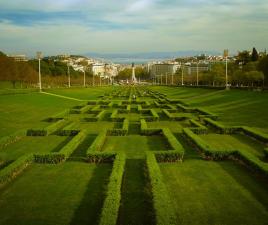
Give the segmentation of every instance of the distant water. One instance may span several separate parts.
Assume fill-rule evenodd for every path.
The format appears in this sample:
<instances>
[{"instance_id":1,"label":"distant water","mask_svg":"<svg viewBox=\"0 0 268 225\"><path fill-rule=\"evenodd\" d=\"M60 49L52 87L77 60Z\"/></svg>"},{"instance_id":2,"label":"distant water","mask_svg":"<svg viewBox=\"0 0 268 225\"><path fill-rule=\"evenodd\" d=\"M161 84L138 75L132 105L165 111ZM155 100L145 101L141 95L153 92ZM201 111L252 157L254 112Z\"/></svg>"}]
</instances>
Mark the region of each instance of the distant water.
<instances>
[{"instance_id":1,"label":"distant water","mask_svg":"<svg viewBox=\"0 0 268 225\"><path fill-rule=\"evenodd\" d=\"M146 64L150 62L156 62L165 60L167 59L161 58L156 58L158 59L154 58L112 58L108 60L112 61L113 63L120 64L129 64L133 63L138 64Z\"/></svg>"}]
</instances>

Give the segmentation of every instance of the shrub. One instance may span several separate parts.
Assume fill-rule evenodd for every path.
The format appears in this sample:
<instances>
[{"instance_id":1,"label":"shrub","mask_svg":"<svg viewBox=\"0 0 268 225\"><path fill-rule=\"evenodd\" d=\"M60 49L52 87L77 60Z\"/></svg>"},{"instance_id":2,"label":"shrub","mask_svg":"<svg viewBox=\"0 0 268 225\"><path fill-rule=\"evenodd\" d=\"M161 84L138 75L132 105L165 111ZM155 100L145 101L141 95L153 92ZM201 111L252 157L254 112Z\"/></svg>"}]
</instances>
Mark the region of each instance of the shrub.
<instances>
[{"instance_id":1,"label":"shrub","mask_svg":"<svg viewBox=\"0 0 268 225\"><path fill-rule=\"evenodd\" d=\"M159 120L159 116L155 110L154 109L150 109L150 113L151 113L155 121Z\"/></svg>"},{"instance_id":2,"label":"shrub","mask_svg":"<svg viewBox=\"0 0 268 225\"><path fill-rule=\"evenodd\" d=\"M215 114L207 110L199 108L196 108L195 111L204 115L207 117L211 117L209 118L216 120L218 119L218 115Z\"/></svg>"},{"instance_id":3,"label":"shrub","mask_svg":"<svg viewBox=\"0 0 268 225\"><path fill-rule=\"evenodd\" d=\"M100 112L96 117L97 120L99 121L103 119L106 113L106 110L104 110Z\"/></svg>"},{"instance_id":4,"label":"shrub","mask_svg":"<svg viewBox=\"0 0 268 225\"><path fill-rule=\"evenodd\" d=\"M33 159L33 158L32 154L28 154L20 157L15 161L10 164L6 167L1 170L0 171L0 184L3 185L13 179L20 173L30 164L32 163Z\"/></svg>"},{"instance_id":5,"label":"shrub","mask_svg":"<svg viewBox=\"0 0 268 225\"><path fill-rule=\"evenodd\" d=\"M34 162L38 163L49 164L57 164L65 160L65 156L64 154L54 153L50 153L46 154L34 154Z\"/></svg>"},{"instance_id":6,"label":"shrub","mask_svg":"<svg viewBox=\"0 0 268 225\"><path fill-rule=\"evenodd\" d=\"M190 121L191 125L195 126L195 127L190 129L196 134L207 134L208 132L208 131L207 127L206 127L199 122L195 120L191 119Z\"/></svg>"},{"instance_id":7,"label":"shrub","mask_svg":"<svg viewBox=\"0 0 268 225\"><path fill-rule=\"evenodd\" d=\"M150 181L152 189L153 200L153 204L156 216L156 224L159 225L173 225L177 224L177 220L173 205L170 197L164 182L163 179L162 174L159 167L155 157L153 153L151 152L147 152L146 159L146 163L148 171Z\"/></svg>"},{"instance_id":8,"label":"shrub","mask_svg":"<svg viewBox=\"0 0 268 225\"><path fill-rule=\"evenodd\" d=\"M107 131L105 130L101 132L100 132L94 141L91 145L87 150L87 154L91 154L93 152L97 151L101 151L102 148L104 144L106 139L106 135Z\"/></svg>"},{"instance_id":9,"label":"shrub","mask_svg":"<svg viewBox=\"0 0 268 225\"><path fill-rule=\"evenodd\" d=\"M113 167L112 172L110 177L105 200L101 212L99 225L116 225L117 223L118 214L121 200L121 187L124 171L126 158L125 154L121 153L117 154L113 163Z\"/></svg>"},{"instance_id":10,"label":"shrub","mask_svg":"<svg viewBox=\"0 0 268 225\"><path fill-rule=\"evenodd\" d=\"M117 117L118 113L118 109L117 109L113 110L113 111L110 117L112 121L116 121L118 118Z\"/></svg>"},{"instance_id":11,"label":"shrub","mask_svg":"<svg viewBox=\"0 0 268 225\"><path fill-rule=\"evenodd\" d=\"M26 137L26 131L24 130L18 130L18 131L10 135L2 137L0 140L0 149L1 149L5 147L8 145L16 142L23 138L25 135Z\"/></svg>"},{"instance_id":12,"label":"shrub","mask_svg":"<svg viewBox=\"0 0 268 225\"><path fill-rule=\"evenodd\" d=\"M71 141L62 148L59 152L59 154L63 154L65 157L65 159L69 158L69 157L74 151L78 146L86 137L87 134L86 133L83 129L82 131L80 131L77 135L73 137Z\"/></svg>"},{"instance_id":13,"label":"shrub","mask_svg":"<svg viewBox=\"0 0 268 225\"><path fill-rule=\"evenodd\" d=\"M264 143L268 143L268 134L263 133L256 129L251 127L244 126L242 127L241 128L242 132L247 135L260 141Z\"/></svg>"},{"instance_id":14,"label":"shrub","mask_svg":"<svg viewBox=\"0 0 268 225\"><path fill-rule=\"evenodd\" d=\"M155 152L155 155L157 162L175 162L182 161L183 159L183 155L185 154L180 151L173 150L171 151L159 151Z\"/></svg>"},{"instance_id":15,"label":"shrub","mask_svg":"<svg viewBox=\"0 0 268 225\"><path fill-rule=\"evenodd\" d=\"M172 148L173 149L180 152L182 155L182 157L184 153L184 149L183 147L180 143L172 133L169 128L165 128L163 129L162 129L164 137L165 137Z\"/></svg>"},{"instance_id":16,"label":"shrub","mask_svg":"<svg viewBox=\"0 0 268 225\"><path fill-rule=\"evenodd\" d=\"M114 153L106 153L90 152L92 153L88 153L86 157L85 161L89 163L110 163L114 161L116 154Z\"/></svg>"},{"instance_id":17,"label":"shrub","mask_svg":"<svg viewBox=\"0 0 268 225\"><path fill-rule=\"evenodd\" d=\"M140 120L141 124L141 134L147 136L158 134L160 134L162 131L162 129L149 128L147 127L147 123L145 119L142 119Z\"/></svg>"}]
</instances>

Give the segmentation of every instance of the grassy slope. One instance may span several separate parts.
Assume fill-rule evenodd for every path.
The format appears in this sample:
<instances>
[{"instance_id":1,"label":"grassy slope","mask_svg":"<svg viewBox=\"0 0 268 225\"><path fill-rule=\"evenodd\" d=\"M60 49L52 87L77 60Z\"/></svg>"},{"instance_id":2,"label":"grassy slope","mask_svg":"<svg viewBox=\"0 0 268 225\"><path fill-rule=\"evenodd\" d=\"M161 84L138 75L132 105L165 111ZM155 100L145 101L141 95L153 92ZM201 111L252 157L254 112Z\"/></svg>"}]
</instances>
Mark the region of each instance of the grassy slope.
<instances>
[{"instance_id":1,"label":"grassy slope","mask_svg":"<svg viewBox=\"0 0 268 225\"><path fill-rule=\"evenodd\" d=\"M78 104L77 101L70 100L42 94L38 93L33 93L29 94L4 95L0 95L0 137L5 136L11 134L20 129L41 128L50 124L43 122L41 121L62 111L71 107Z\"/></svg>"},{"instance_id":2,"label":"grassy slope","mask_svg":"<svg viewBox=\"0 0 268 225\"><path fill-rule=\"evenodd\" d=\"M32 153L39 153L56 152L58 151L66 144L71 140L71 138L62 136L57 136L51 135L53 136L39 137L25 137L19 141L9 145L3 149L0 150L0 159L7 160L14 160L21 156L25 154Z\"/></svg>"},{"instance_id":3,"label":"grassy slope","mask_svg":"<svg viewBox=\"0 0 268 225\"><path fill-rule=\"evenodd\" d=\"M232 125L245 125L262 128L266 130L268 126L268 92L256 92L241 90L233 90L229 91L219 90L215 90L199 88L164 87L162 88L158 87L154 87L151 89L165 93L171 98L176 98L183 99L192 106L201 107L207 108L207 109L220 115L220 120L227 124Z\"/></svg>"},{"instance_id":4,"label":"grassy slope","mask_svg":"<svg viewBox=\"0 0 268 225\"><path fill-rule=\"evenodd\" d=\"M98 165L70 162L66 163L57 165L34 165L27 169L25 173L7 186L0 194L0 224L6 225L7 224L11 225L15 224L26 225L39 225L43 224L45 225L90 224L96 224L102 205L107 182L112 166L108 164Z\"/></svg>"},{"instance_id":5,"label":"grassy slope","mask_svg":"<svg viewBox=\"0 0 268 225\"><path fill-rule=\"evenodd\" d=\"M165 181L174 203L179 220L179 224L183 225L188 224L208 225L221 224L229 225L233 224L254 225L258 224L262 225L267 223L268 213L268 187L259 182L251 176L248 172L231 162L211 162L195 159L191 159L182 163L174 164L160 164L161 170L164 176Z\"/></svg>"}]
</instances>

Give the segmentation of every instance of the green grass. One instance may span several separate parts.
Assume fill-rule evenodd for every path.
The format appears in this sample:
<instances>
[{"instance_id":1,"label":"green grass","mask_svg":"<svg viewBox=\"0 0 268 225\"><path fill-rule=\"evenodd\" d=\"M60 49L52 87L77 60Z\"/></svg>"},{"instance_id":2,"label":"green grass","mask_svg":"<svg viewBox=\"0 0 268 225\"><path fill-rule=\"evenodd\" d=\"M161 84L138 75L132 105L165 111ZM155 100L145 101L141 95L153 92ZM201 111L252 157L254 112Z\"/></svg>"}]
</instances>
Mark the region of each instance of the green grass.
<instances>
[{"instance_id":1,"label":"green grass","mask_svg":"<svg viewBox=\"0 0 268 225\"><path fill-rule=\"evenodd\" d=\"M44 128L50 124L41 121L77 104L76 101L60 98L54 96L50 96L38 93L29 93L27 94L4 95L0 95L0 137L9 135L21 129L40 128Z\"/></svg>"},{"instance_id":2,"label":"green grass","mask_svg":"<svg viewBox=\"0 0 268 225\"><path fill-rule=\"evenodd\" d=\"M167 164L159 164L164 177L164 179L174 204L179 220L177 224L184 225L210 225L220 224L229 225L235 225L239 224L248 225L267 224L268 212L268 185L256 179L241 167L231 162L211 162L195 159L187 160L183 163Z\"/></svg>"},{"instance_id":3,"label":"green grass","mask_svg":"<svg viewBox=\"0 0 268 225\"><path fill-rule=\"evenodd\" d=\"M151 199L152 199L148 178L146 177L145 166L145 161L142 159L127 159L126 163L123 181L122 186L122 197L120 209L119 214L118 224L123 225L147 225L154 224L154 214L153 207Z\"/></svg>"},{"instance_id":4,"label":"green grass","mask_svg":"<svg viewBox=\"0 0 268 225\"><path fill-rule=\"evenodd\" d=\"M52 136L40 137L30 137L28 136L23 138L17 142L11 144L0 150L0 159L6 160L7 161L14 160L21 156L25 154L34 153L41 153L56 152L58 151L65 145L69 142L71 138L68 137L51 135Z\"/></svg>"},{"instance_id":5,"label":"green grass","mask_svg":"<svg viewBox=\"0 0 268 225\"><path fill-rule=\"evenodd\" d=\"M240 134L230 135L210 134L206 135L200 135L200 137L206 141L213 149L222 150L237 150L250 152L260 158L264 157L263 151L265 147L265 146L258 142L245 136Z\"/></svg>"},{"instance_id":6,"label":"green grass","mask_svg":"<svg viewBox=\"0 0 268 225\"><path fill-rule=\"evenodd\" d=\"M133 158L137 159L146 157L145 156L145 151L148 151L153 150L151 151L165 150L169 147L167 142L164 137L160 136L146 136L134 135L131 135L127 136L108 136L104 145L102 151L123 152L125 152L128 158Z\"/></svg>"},{"instance_id":7,"label":"green grass","mask_svg":"<svg viewBox=\"0 0 268 225\"><path fill-rule=\"evenodd\" d=\"M13 225L17 224L24 225L47 225L88 224L96 224L100 213L105 194L106 186L111 169L111 164L98 165L73 162L69 162L57 165L33 165L24 172L24 174L11 183L0 192L0 224L7 225L5 224Z\"/></svg>"},{"instance_id":8,"label":"green grass","mask_svg":"<svg viewBox=\"0 0 268 225\"><path fill-rule=\"evenodd\" d=\"M179 121L181 122L175 121L158 121L156 122L147 122L148 128L168 128L173 132L177 133L181 133L183 128L191 126L190 125L188 121Z\"/></svg>"}]
</instances>

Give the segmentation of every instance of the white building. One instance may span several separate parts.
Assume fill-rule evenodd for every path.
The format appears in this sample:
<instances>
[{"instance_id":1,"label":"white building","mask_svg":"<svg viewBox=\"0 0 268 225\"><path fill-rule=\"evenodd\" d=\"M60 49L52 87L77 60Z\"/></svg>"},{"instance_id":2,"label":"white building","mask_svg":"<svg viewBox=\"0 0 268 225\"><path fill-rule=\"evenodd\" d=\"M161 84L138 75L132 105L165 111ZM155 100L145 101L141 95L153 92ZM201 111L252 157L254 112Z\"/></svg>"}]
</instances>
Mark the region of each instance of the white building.
<instances>
[{"instance_id":1,"label":"white building","mask_svg":"<svg viewBox=\"0 0 268 225\"><path fill-rule=\"evenodd\" d=\"M7 56L13 59L17 62L25 62L29 60L27 59L26 55L22 54L18 55L9 55Z\"/></svg>"},{"instance_id":2,"label":"white building","mask_svg":"<svg viewBox=\"0 0 268 225\"><path fill-rule=\"evenodd\" d=\"M149 65L149 69L151 76L155 76L169 74L167 75L175 74L176 72L180 67L180 65L176 63L156 63L158 64L153 64Z\"/></svg>"},{"instance_id":3,"label":"white building","mask_svg":"<svg viewBox=\"0 0 268 225\"><path fill-rule=\"evenodd\" d=\"M91 71L93 74L93 75L97 76L95 75L103 77L105 74L105 64L101 63L93 63L95 64L91 64L89 67Z\"/></svg>"}]
</instances>

